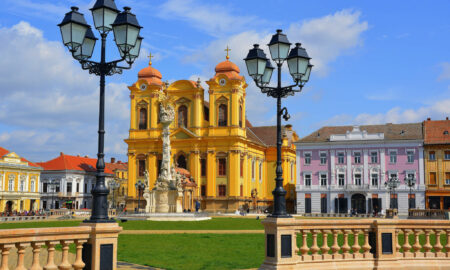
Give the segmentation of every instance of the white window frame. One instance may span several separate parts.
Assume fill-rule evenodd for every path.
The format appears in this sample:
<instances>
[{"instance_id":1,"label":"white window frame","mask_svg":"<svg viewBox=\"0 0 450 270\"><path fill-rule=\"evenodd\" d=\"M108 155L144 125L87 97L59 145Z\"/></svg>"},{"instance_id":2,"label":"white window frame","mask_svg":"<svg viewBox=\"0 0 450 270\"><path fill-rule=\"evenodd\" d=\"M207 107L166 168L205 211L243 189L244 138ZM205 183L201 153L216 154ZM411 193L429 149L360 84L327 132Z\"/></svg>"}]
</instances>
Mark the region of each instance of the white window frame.
<instances>
[{"instance_id":1,"label":"white window frame","mask_svg":"<svg viewBox=\"0 0 450 270\"><path fill-rule=\"evenodd\" d=\"M307 152L303 152L304 161L304 165L309 165L311 164L312 156L312 152L308 151ZM309 163L306 163L307 157L308 156Z\"/></svg>"},{"instance_id":2,"label":"white window frame","mask_svg":"<svg viewBox=\"0 0 450 270\"><path fill-rule=\"evenodd\" d=\"M450 160L450 156L448 157L446 157L446 152L449 152L450 150L450 149L445 149L443 152L444 156L443 154L444 160Z\"/></svg>"},{"instance_id":3,"label":"white window frame","mask_svg":"<svg viewBox=\"0 0 450 270\"><path fill-rule=\"evenodd\" d=\"M305 187L311 187L312 181L312 173L310 172L307 172L303 173L303 183ZM306 181L307 176L309 176L309 185L307 185L307 181Z\"/></svg>"},{"instance_id":4,"label":"white window frame","mask_svg":"<svg viewBox=\"0 0 450 270\"><path fill-rule=\"evenodd\" d=\"M36 184L35 186L35 180L31 180L30 185L30 192L35 192L35 188Z\"/></svg>"},{"instance_id":5,"label":"white window frame","mask_svg":"<svg viewBox=\"0 0 450 270\"><path fill-rule=\"evenodd\" d=\"M345 152L341 151L340 150L337 154L338 165L339 164L345 164ZM338 155L342 154L342 163L339 162L339 160L340 156Z\"/></svg>"},{"instance_id":6,"label":"white window frame","mask_svg":"<svg viewBox=\"0 0 450 270\"><path fill-rule=\"evenodd\" d=\"M379 156L378 151L370 151L370 155L371 163L375 164L378 163L379 160L378 157ZM377 154L375 156L375 158L376 159L374 163L373 159L373 154Z\"/></svg>"},{"instance_id":7,"label":"white window frame","mask_svg":"<svg viewBox=\"0 0 450 270\"><path fill-rule=\"evenodd\" d=\"M414 163L415 159L414 154L415 156L415 149L406 149L405 154L406 152L407 159L407 163L412 164L410 163ZM409 153L411 153L412 151L412 161L410 161L410 157Z\"/></svg>"},{"instance_id":8,"label":"white window frame","mask_svg":"<svg viewBox=\"0 0 450 270\"><path fill-rule=\"evenodd\" d=\"M345 173L338 173L338 186L342 187L343 186L345 186ZM341 184L341 180L340 176L344 176L342 178L342 185Z\"/></svg>"},{"instance_id":9,"label":"white window frame","mask_svg":"<svg viewBox=\"0 0 450 270\"><path fill-rule=\"evenodd\" d=\"M327 187L328 185L328 177L327 172L323 172L319 173L319 183L320 181L319 185L322 187ZM322 185L322 176L325 176L325 184L327 185Z\"/></svg>"},{"instance_id":10,"label":"white window frame","mask_svg":"<svg viewBox=\"0 0 450 270\"><path fill-rule=\"evenodd\" d=\"M429 151L428 154L428 160L431 161L436 161L436 151ZM431 159L431 153L433 153L433 159Z\"/></svg>"},{"instance_id":11,"label":"white window frame","mask_svg":"<svg viewBox=\"0 0 450 270\"><path fill-rule=\"evenodd\" d=\"M356 164L361 164L361 158L362 154L361 151L354 151L353 154L353 163ZM360 155L358 156L359 158L359 162L356 162L356 158L357 156L356 154Z\"/></svg>"},{"instance_id":12,"label":"white window frame","mask_svg":"<svg viewBox=\"0 0 450 270\"><path fill-rule=\"evenodd\" d=\"M362 173L360 172L355 172L353 176L354 180L353 178L354 185L361 186L362 184ZM358 185L356 175L360 175L359 179L359 183Z\"/></svg>"},{"instance_id":13,"label":"white window frame","mask_svg":"<svg viewBox=\"0 0 450 270\"><path fill-rule=\"evenodd\" d=\"M326 151L320 151L319 153L320 165L326 165L327 163L328 156ZM322 158L325 158L325 162L323 164L322 162Z\"/></svg>"},{"instance_id":14,"label":"white window frame","mask_svg":"<svg viewBox=\"0 0 450 270\"><path fill-rule=\"evenodd\" d=\"M380 178L378 172L371 172L370 175L371 186L378 187L379 185ZM374 177L372 176L376 176L376 185L374 185Z\"/></svg>"}]
</instances>

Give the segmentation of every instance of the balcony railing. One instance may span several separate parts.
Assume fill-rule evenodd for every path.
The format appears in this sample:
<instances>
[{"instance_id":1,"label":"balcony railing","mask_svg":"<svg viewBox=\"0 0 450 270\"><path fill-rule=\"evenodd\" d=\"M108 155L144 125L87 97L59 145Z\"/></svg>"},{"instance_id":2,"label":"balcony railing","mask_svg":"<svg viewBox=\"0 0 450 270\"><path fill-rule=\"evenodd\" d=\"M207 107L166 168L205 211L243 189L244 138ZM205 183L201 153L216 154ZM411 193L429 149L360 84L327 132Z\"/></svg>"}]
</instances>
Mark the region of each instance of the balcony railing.
<instances>
[{"instance_id":1,"label":"balcony railing","mask_svg":"<svg viewBox=\"0 0 450 270\"><path fill-rule=\"evenodd\" d=\"M266 241L266 258L260 269L409 269L450 269L450 221L438 220L404 220L392 219L352 220L300 220L292 218L279 219L273 218L268 218L261 222L265 225Z\"/></svg>"},{"instance_id":2,"label":"balcony railing","mask_svg":"<svg viewBox=\"0 0 450 270\"><path fill-rule=\"evenodd\" d=\"M363 184L359 185L355 184L347 184L345 187L346 190L351 190L349 191L356 190L365 190L369 189L369 185L367 184Z\"/></svg>"},{"instance_id":3,"label":"balcony railing","mask_svg":"<svg viewBox=\"0 0 450 270\"><path fill-rule=\"evenodd\" d=\"M75 197L79 196L80 193L78 192L59 192L58 195L58 197Z\"/></svg>"},{"instance_id":4,"label":"balcony railing","mask_svg":"<svg viewBox=\"0 0 450 270\"><path fill-rule=\"evenodd\" d=\"M17 260L14 268L23 270L28 269L69 269L82 270L87 264L91 270L97 270L101 269L100 262L111 265L113 270L116 270L117 258L117 240L119 232L122 230L116 223L100 223L94 224L83 223L83 226L73 227L12 229L0 230L0 238L1 262L0 269L4 270L8 270L12 263L13 267L15 262L9 262L9 256L12 251L16 252L14 246L17 250ZM31 246L32 250L31 260L32 260L31 266L25 265L25 257L26 249ZM62 248L60 264L56 266L55 256L60 255L55 252L55 245L61 245ZM74 260L70 261L69 250L69 245L74 243L76 250ZM46 260L46 265L40 266L40 257L45 255L40 253L42 249L47 249ZM107 254L103 254L104 247L111 245L112 255Z\"/></svg>"}]
</instances>

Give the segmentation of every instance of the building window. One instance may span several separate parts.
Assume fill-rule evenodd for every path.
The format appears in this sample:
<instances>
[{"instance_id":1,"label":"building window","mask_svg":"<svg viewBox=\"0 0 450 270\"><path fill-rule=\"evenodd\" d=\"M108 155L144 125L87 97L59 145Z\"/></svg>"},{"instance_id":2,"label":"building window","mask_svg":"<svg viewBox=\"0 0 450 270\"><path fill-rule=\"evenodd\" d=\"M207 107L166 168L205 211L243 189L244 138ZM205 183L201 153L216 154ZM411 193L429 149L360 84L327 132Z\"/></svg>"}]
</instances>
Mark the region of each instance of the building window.
<instances>
[{"instance_id":1,"label":"building window","mask_svg":"<svg viewBox=\"0 0 450 270\"><path fill-rule=\"evenodd\" d=\"M450 185L450 172L446 172L445 175L445 185Z\"/></svg>"},{"instance_id":2,"label":"building window","mask_svg":"<svg viewBox=\"0 0 450 270\"><path fill-rule=\"evenodd\" d=\"M262 163L259 163L259 180L261 183L262 179Z\"/></svg>"},{"instance_id":3,"label":"building window","mask_svg":"<svg viewBox=\"0 0 450 270\"><path fill-rule=\"evenodd\" d=\"M395 151L391 151L390 154L390 163L391 163L395 164L397 161L397 153Z\"/></svg>"},{"instance_id":4,"label":"building window","mask_svg":"<svg viewBox=\"0 0 450 270\"><path fill-rule=\"evenodd\" d=\"M321 194L321 213L327 213L327 194Z\"/></svg>"},{"instance_id":5,"label":"building window","mask_svg":"<svg viewBox=\"0 0 450 270\"><path fill-rule=\"evenodd\" d=\"M244 175L243 171L244 163L244 159L240 159L240 177L243 177Z\"/></svg>"},{"instance_id":6,"label":"building window","mask_svg":"<svg viewBox=\"0 0 450 270\"><path fill-rule=\"evenodd\" d=\"M361 153L359 152L355 152L354 155L354 163L356 164L360 164L361 162Z\"/></svg>"},{"instance_id":7,"label":"building window","mask_svg":"<svg viewBox=\"0 0 450 270\"><path fill-rule=\"evenodd\" d=\"M371 174L371 182L372 186L378 186L378 174Z\"/></svg>"},{"instance_id":8,"label":"building window","mask_svg":"<svg viewBox=\"0 0 450 270\"><path fill-rule=\"evenodd\" d=\"M320 174L320 182L321 186L327 186L327 175L325 174Z\"/></svg>"},{"instance_id":9,"label":"building window","mask_svg":"<svg viewBox=\"0 0 450 270\"><path fill-rule=\"evenodd\" d=\"M429 179L429 184L432 185L436 185L436 172L430 172Z\"/></svg>"},{"instance_id":10,"label":"building window","mask_svg":"<svg viewBox=\"0 0 450 270\"><path fill-rule=\"evenodd\" d=\"M408 152L407 150L407 162L409 163L413 163L414 161L414 151L409 150Z\"/></svg>"},{"instance_id":11,"label":"building window","mask_svg":"<svg viewBox=\"0 0 450 270\"><path fill-rule=\"evenodd\" d=\"M355 183L353 184L358 185L360 186L361 184L361 174L355 174L354 177L354 181Z\"/></svg>"},{"instance_id":12,"label":"building window","mask_svg":"<svg viewBox=\"0 0 450 270\"><path fill-rule=\"evenodd\" d=\"M241 127L243 127L242 122L243 124L242 116L243 118L243 112L242 105L240 105L239 110L239 127L243 128Z\"/></svg>"},{"instance_id":13,"label":"building window","mask_svg":"<svg viewBox=\"0 0 450 270\"><path fill-rule=\"evenodd\" d=\"M253 159L252 164L252 180L256 179L255 178L255 162Z\"/></svg>"},{"instance_id":14,"label":"building window","mask_svg":"<svg viewBox=\"0 0 450 270\"><path fill-rule=\"evenodd\" d=\"M311 185L311 174L305 174L304 177L304 185L310 187Z\"/></svg>"},{"instance_id":15,"label":"building window","mask_svg":"<svg viewBox=\"0 0 450 270\"><path fill-rule=\"evenodd\" d=\"M371 152L371 163L378 163L378 153L376 152Z\"/></svg>"},{"instance_id":16,"label":"building window","mask_svg":"<svg viewBox=\"0 0 450 270\"><path fill-rule=\"evenodd\" d=\"M23 192L25 191L25 182L26 181L22 180L20 182L20 191Z\"/></svg>"},{"instance_id":17,"label":"building window","mask_svg":"<svg viewBox=\"0 0 450 270\"><path fill-rule=\"evenodd\" d=\"M446 160L450 160L450 151L445 151L444 154L444 159Z\"/></svg>"},{"instance_id":18,"label":"building window","mask_svg":"<svg viewBox=\"0 0 450 270\"><path fill-rule=\"evenodd\" d=\"M220 185L218 186L219 196L226 196L226 185Z\"/></svg>"},{"instance_id":19,"label":"building window","mask_svg":"<svg viewBox=\"0 0 450 270\"><path fill-rule=\"evenodd\" d=\"M142 130L146 129L147 127L147 109L143 108L141 108L139 112L139 129Z\"/></svg>"},{"instance_id":20,"label":"building window","mask_svg":"<svg viewBox=\"0 0 450 270\"><path fill-rule=\"evenodd\" d=\"M291 163L291 181L293 184L294 180L294 165L295 164Z\"/></svg>"},{"instance_id":21,"label":"building window","mask_svg":"<svg viewBox=\"0 0 450 270\"><path fill-rule=\"evenodd\" d=\"M159 159L157 162L157 174L159 177L161 170L162 162L163 161Z\"/></svg>"},{"instance_id":22,"label":"building window","mask_svg":"<svg viewBox=\"0 0 450 270\"><path fill-rule=\"evenodd\" d=\"M56 186L55 188L54 186L54 192L60 192L60 183L58 182Z\"/></svg>"},{"instance_id":23,"label":"building window","mask_svg":"<svg viewBox=\"0 0 450 270\"><path fill-rule=\"evenodd\" d=\"M80 192L79 191L80 184L78 183L76 183L76 192Z\"/></svg>"},{"instance_id":24,"label":"building window","mask_svg":"<svg viewBox=\"0 0 450 270\"><path fill-rule=\"evenodd\" d=\"M429 154L429 160L431 161L435 161L436 159L435 151L430 151Z\"/></svg>"},{"instance_id":25,"label":"building window","mask_svg":"<svg viewBox=\"0 0 450 270\"><path fill-rule=\"evenodd\" d=\"M219 158L218 162L219 164L219 176L226 176L226 158Z\"/></svg>"},{"instance_id":26,"label":"building window","mask_svg":"<svg viewBox=\"0 0 450 270\"><path fill-rule=\"evenodd\" d=\"M339 153L338 154L338 164L344 164L345 160L344 154L345 153L341 152Z\"/></svg>"},{"instance_id":27,"label":"building window","mask_svg":"<svg viewBox=\"0 0 450 270\"><path fill-rule=\"evenodd\" d=\"M218 126L227 126L227 105L223 104L221 104L220 106L219 104L219 109Z\"/></svg>"},{"instance_id":28,"label":"building window","mask_svg":"<svg viewBox=\"0 0 450 270\"><path fill-rule=\"evenodd\" d=\"M14 191L14 188L15 176L11 174L10 176L9 174L8 190L9 191Z\"/></svg>"},{"instance_id":29,"label":"building window","mask_svg":"<svg viewBox=\"0 0 450 270\"><path fill-rule=\"evenodd\" d=\"M35 181L31 181L30 186L30 192L35 192Z\"/></svg>"},{"instance_id":30,"label":"building window","mask_svg":"<svg viewBox=\"0 0 450 270\"><path fill-rule=\"evenodd\" d=\"M206 196L206 185L201 185L201 196Z\"/></svg>"},{"instance_id":31,"label":"building window","mask_svg":"<svg viewBox=\"0 0 450 270\"><path fill-rule=\"evenodd\" d=\"M304 153L304 164L307 165L311 164L311 153Z\"/></svg>"},{"instance_id":32,"label":"building window","mask_svg":"<svg viewBox=\"0 0 450 270\"><path fill-rule=\"evenodd\" d=\"M72 191L72 183L71 182L67 182L67 184L66 189L67 193L71 193Z\"/></svg>"},{"instance_id":33,"label":"building window","mask_svg":"<svg viewBox=\"0 0 450 270\"><path fill-rule=\"evenodd\" d=\"M185 105L181 105L178 109L178 126L181 127L187 127L188 125L188 111L186 106Z\"/></svg>"},{"instance_id":34,"label":"building window","mask_svg":"<svg viewBox=\"0 0 450 270\"><path fill-rule=\"evenodd\" d=\"M412 209L416 208L415 198L415 194L408 194L408 197L409 201L408 199L409 208Z\"/></svg>"},{"instance_id":35,"label":"building window","mask_svg":"<svg viewBox=\"0 0 450 270\"><path fill-rule=\"evenodd\" d=\"M320 155L320 163L321 165L326 164L327 158L327 154L325 152L321 152Z\"/></svg>"},{"instance_id":36,"label":"building window","mask_svg":"<svg viewBox=\"0 0 450 270\"><path fill-rule=\"evenodd\" d=\"M241 183L240 188L240 195L242 198L243 194L243 186Z\"/></svg>"},{"instance_id":37,"label":"building window","mask_svg":"<svg viewBox=\"0 0 450 270\"><path fill-rule=\"evenodd\" d=\"M146 164L145 160L141 159L139 160L138 161L138 176L143 177L141 176L145 176L145 164L146 166L145 162Z\"/></svg>"},{"instance_id":38,"label":"building window","mask_svg":"<svg viewBox=\"0 0 450 270\"><path fill-rule=\"evenodd\" d=\"M47 193L48 191L48 183L43 183L43 193Z\"/></svg>"},{"instance_id":39,"label":"building window","mask_svg":"<svg viewBox=\"0 0 450 270\"><path fill-rule=\"evenodd\" d=\"M345 175L343 174L338 174L338 185L342 187L343 186L345 185Z\"/></svg>"},{"instance_id":40,"label":"building window","mask_svg":"<svg viewBox=\"0 0 450 270\"><path fill-rule=\"evenodd\" d=\"M185 169L187 169L187 164L186 157L183 155L179 155L177 159L177 167Z\"/></svg>"},{"instance_id":41,"label":"building window","mask_svg":"<svg viewBox=\"0 0 450 270\"><path fill-rule=\"evenodd\" d=\"M200 158L201 172L201 176L206 176L206 159L202 158L201 160Z\"/></svg>"}]
</instances>

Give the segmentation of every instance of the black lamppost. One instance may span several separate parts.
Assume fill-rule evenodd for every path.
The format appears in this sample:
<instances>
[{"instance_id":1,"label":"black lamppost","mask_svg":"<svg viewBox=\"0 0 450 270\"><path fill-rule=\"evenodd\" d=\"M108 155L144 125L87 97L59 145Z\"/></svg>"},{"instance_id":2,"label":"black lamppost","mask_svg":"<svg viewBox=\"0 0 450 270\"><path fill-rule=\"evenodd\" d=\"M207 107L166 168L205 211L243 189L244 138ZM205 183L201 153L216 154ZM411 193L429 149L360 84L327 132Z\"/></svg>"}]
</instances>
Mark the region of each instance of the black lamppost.
<instances>
[{"instance_id":1,"label":"black lamppost","mask_svg":"<svg viewBox=\"0 0 450 270\"><path fill-rule=\"evenodd\" d=\"M412 194L412 189L415 185L416 184L416 180L414 176L413 175L411 176L406 176L404 180L406 184L409 188L410 189L409 191L408 206L408 210L412 208L411 206Z\"/></svg>"},{"instance_id":2,"label":"black lamppost","mask_svg":"<svg viewBox=\"0 0 450 270\"><path fill-rule=\"evenodd\" d=\"M250 50L245 60L249 75L253 78L257 87L261 89L261 92L269 96L277 99L277 151L276 182L276 186L272 193L274 197L274 208L271 217L279 218L284 217L291 217L286 211L286 200L285 198L286 192L283 187L283 180L282 176L283 172L281 164L281 147L282 143L281 136L281 115L287 121L290 117L286 107L281 108L281 98L293 95L297 92L301 92L302 88L309 79L312 67L310 63L310 58L300 43L296 43L296 46L289 51L291 43L289 43L286 35L282 33L282 30L277 30L276 34L272 36L270 43L268 44L272 59L277 64L278 72L278 79L276 87L268 87L274 68L262 49L260 49L258 44L255 44L253 49ZM295 84L283 87L281 85L281 68L285 60L287 60L288 67Z\"/></svg>"},{"instance_id":3,"label":"black lamppost","mask_svg":"<svg viewBox=\"0 0 450 270\"><path fill-rule=\"evenodd\" d=\"M138 180L138 181L135 185L135 187L138 191L138 204L137 211L139 212L140 207L140 203L141 191L142 190L145 188L145 183L140 180Z\"/></svg>"},{"instance_id":4,"label":"black lamppost","mask_svg":"<svg viewBox=\"0 0 450 270\"><path fill-rule=\"evenodd\" d=\"M100 93L99 116L98 144L96 185L92 191L93 199L92 215L86 222L94 223L113 222L115 221L108 218L108 207L107 196L109 191L105 184L104 140L105 76L116 74L121 74L123 69L130 69L132 64L139 54L142 39L139 35L141 27L138 22L135 15L131 13L129 7L124 7L124 11L120 12L117 8L113 0L97 0L91 9L95 27L99 32L101 36L101 55L100 62L90 61L97 38L96 39L90 27L85 20L83 14L79 13L77 7L71 7L72 11L67 12L63 20L59 25L64 45L68 47L74 58L79 61L83 70L89 70L89 73L100 76ZM106 37L111 30L114 32L115 42L119 50L121 58L118 60L106 62L105 57ZM119 66L118 64L124 60L129 66Z\"/></svg>"},{"instance_id":5,"label":"black lamppost","mask_svg":"<svg viewBox=\"0 0 450 270\"><path fill-rule=\"evenodd\" d=\"M114 180L110 182L109 183L109 187L111 188L112 192L112 205L114 209L116 209L115 194L115 190L116 190L120 187L120 183L119 181L115 179L116 180Z\"/></svg>"},{"instance_id":6,"label":"black lamppost","mask_svg":"<svg viewBox=\"0 0 450 270\"><path fill-rule=\"evenodd\" d=\"M395 197L395 190L400 184L400 180L395 176L391 177L390 177L388 181L385 182L385 187L389 190L390 200L390 209L393 209L397 207L395 206L394 205L392 195L393 193Z\"/></svg>"}]
</instances>

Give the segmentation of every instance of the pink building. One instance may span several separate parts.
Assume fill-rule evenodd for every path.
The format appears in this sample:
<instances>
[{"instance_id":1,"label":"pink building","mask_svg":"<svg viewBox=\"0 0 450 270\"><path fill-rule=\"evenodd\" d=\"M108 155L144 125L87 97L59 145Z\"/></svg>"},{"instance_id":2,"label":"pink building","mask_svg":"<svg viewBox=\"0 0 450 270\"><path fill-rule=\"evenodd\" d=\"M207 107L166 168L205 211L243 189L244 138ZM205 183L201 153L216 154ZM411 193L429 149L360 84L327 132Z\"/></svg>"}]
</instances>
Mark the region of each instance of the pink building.
<instances>
[{"instance_id":1,"label":"pink building","mask_svg":"<svg viewBox=\"0 0 450 270\"><path fill-rule=\"evenodd\" d=\"M297 150L297 165L299 175L296 187L297 197L297 213L348 213L353 209L359 213L372 213L376 211L380 212L391 205L399 210L399 214L407 214L409 207L423 209L425 205L424 198L425 191L424 178L423 147L422 123L411 124L391 124L381 125L324 127L318 130L296 142ZM385 186L385 182L390 178L396 178L400 180L400 184L391 194ZM417 183L411 188L404 183L407 177L414 178Z\"/></svg>"}]
</instances>

